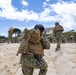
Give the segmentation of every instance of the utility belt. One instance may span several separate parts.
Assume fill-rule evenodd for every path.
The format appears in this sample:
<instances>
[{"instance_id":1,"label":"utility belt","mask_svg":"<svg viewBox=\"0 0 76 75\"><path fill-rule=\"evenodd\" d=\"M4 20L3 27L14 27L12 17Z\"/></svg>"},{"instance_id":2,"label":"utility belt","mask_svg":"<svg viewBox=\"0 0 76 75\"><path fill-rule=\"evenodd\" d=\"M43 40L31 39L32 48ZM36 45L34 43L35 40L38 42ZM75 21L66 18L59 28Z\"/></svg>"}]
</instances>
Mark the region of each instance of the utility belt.
<instances>
[{"instance_id":1,"label":"utility belt","mask_svg":"<svg viewBox=\"0 0 76 75\"><path fill-rule=\"evenodd\" d=\"M22 57L29 58L34 58L34 54L32 54L22 53Z\"/></svg>"},{"instance_id":2,"label":"utility belt","mask_svg":"<svg viewBox=\"0 0 76 75\"><path fill-rule=\"evenodd\" d=\"M29 42L29 44L39 44L37 43Z\"/></svg>"},{"instance_id":3,"label":"utility belt","mask_svg":"<svg viewBox=\"0 0 76 75\"><path fill-rule=\"evenodd\" d=\"M42 57L40 55L36 54L32 55L33 54L24 54L23 52L22 56L30 59L30 58L34 58L39 62L40 62Z\"/></svg>"}]
</instances>

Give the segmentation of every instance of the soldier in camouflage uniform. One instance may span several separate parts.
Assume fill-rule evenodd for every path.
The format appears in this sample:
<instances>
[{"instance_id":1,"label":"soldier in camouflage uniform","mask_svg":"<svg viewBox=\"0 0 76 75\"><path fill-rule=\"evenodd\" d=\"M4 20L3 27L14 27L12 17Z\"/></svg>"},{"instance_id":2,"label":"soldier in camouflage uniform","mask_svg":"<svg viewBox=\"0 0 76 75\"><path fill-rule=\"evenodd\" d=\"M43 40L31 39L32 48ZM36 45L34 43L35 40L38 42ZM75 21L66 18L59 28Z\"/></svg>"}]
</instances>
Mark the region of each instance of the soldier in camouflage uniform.
<instances>
[{"instance_id":1,"label":"soldier in camouflage uniform","mask_svg":"<svg viewBox=\"0 0 76 75\"><path fill-rule=\"evenodd\" d=\"M13 32L13 27L9 29L8 32L8 42L12 42L12 38Z\"/></svg>"},{"instance_id":2,"label":"soldier in camouflage uniform","mask_svg":"<svg viewBox=\"0 0 76 75\"><path fill-rule=\"evenodd\" d=\"M48 69L48 66L45 60L42 58L44 56L44 50L41 43L41 38L40 41L37 44L34 44L32 43L29 46L27 51L27 53L23 53L21 54L21 59L20 59L20 62L22 64L22 71L24 75L33 75L33 72L35 67L36 69L40 69L39 74L38 75L46 75ZM38 28L39 32L40 32L40 38L42 35L44 30L44 26L39 24L39 25L37 25L33 28L37 30ZM33 46L34 48L31 48L30 46ZM37 50L38 47L40 50ZM35 52L36 50L37 52ZM41 51L39 52L39 51ZM40 44L40 45L39 45ZM38 46L37 45L38 45ZM30 48L29 47L30 47ZM35 49L36 48L36 49ZM41 49L40 48L41 48ZM18 52L19 52L19 51Z\"/></svg>"},{"instance_id":3,"label":"soldier in camouflage uniform","mask_svg":"<svg viewBox=\"0 0 76 75\"><path fill-rule=\"evenodd\" d=\"M58 22L56 22L55 25L53 32L54 36L55 35L57 43L56 51L58 51L60 48L61 41L62 35L63 30L64 31L63 27L61 25L60 26Z\"/></svg>"}]
</instances>

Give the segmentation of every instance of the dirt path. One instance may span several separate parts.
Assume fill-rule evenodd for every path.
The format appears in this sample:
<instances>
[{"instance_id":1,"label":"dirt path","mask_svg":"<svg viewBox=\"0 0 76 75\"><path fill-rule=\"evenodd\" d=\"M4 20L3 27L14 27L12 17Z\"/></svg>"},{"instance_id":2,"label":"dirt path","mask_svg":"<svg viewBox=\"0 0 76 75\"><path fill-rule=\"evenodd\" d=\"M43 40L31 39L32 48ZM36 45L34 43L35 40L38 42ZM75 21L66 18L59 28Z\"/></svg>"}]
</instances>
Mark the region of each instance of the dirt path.
<instances>
[{"instance_id":1,"label":"dirt path","mask_svg":"<svg viewBox=\"0 0 76 75\"><path fill-rule=\"evenodd\" d=\"M66 42L65 44L61 44L61 50L57 52L55 52L55 50L56 44L51 44L51 48L49 50L45 50L45 54L44 58L48 64L48 70L47 75L76 75L76 44L74 43L69 43L67 44ZM0 44L0 75L23 75L21 71L21 65L19 63L20 55L18 56L16 56L16 53L19 46L19 44L8 44L4 43L6 44ZM35 69L34 72L34 74L32 75L38 75L39 69Z\"/></svg>"}]
</instances>

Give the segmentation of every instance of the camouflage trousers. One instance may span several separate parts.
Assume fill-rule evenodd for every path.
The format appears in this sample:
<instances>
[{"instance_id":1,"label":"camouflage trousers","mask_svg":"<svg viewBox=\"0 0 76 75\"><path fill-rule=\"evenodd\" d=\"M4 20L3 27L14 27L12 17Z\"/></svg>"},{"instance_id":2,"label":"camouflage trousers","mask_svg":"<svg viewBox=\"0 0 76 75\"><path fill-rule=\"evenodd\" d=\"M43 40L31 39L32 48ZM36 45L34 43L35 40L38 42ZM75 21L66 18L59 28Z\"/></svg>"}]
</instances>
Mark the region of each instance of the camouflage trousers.
<instances>
[{"instance_id":1,"label":"camouflage trousers","mask_svg":"<svg viewBox=\"0 0 76 75\"><path fill-rule=\"evenodd\" d=\"M62 36L62 32L60 31L61 32L56 32L56 36L57 44L57 48L60 48L61 40Z\"/></svg>"},{"instance_id":2,"label":"camouflage trousers","mask_svg":"<svg viewBox=\"0 0 76 75\"><path fill-rule=\"evenodd\" d=\"M21 56L20 62L22 65L22 71L24 75L33 75L34 68L39 69L40 69L39 74L37 75L46 75L48 68L47 64L43 58L42 57L40 62L39 62L34 58L28 58L24 56Z\"/></svg>"}]
</instances>

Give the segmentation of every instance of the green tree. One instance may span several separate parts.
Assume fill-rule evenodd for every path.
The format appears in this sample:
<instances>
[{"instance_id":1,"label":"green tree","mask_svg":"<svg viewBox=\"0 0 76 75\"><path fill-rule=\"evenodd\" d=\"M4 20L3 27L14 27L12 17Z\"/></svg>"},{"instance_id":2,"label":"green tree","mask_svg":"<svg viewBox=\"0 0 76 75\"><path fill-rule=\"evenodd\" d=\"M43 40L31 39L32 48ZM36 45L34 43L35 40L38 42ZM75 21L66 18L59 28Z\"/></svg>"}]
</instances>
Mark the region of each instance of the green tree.
<instances>
[{"instance_id":1,"label":"green tree","mask_svg":"<svg viewBox=\"0 0 76 75\"><path fill-rule=\"evenodd\" d=\"M5 36L0 36L0 43L4 43L5 41Z\"/></svg>"},{"instance_id":2,"label":"green tree","mask_svg":"<svg viewBox=\"0 0 76 75\"><path fill-rule=\"evenodd\" d=\"M5 38L5 36L0 36L0 39Z\"/></svg>"},{"instance_id":3,"label":"green tree","mask_svg":"<svg viewBox=\"0 0 76 75\"><path fill-rule=\"evenodd\" d=\"M18 37L21 32L21 30L17 28L14 28L13 30L13 34L15 34L15 38L17 35Z\"/></svg>"},{"instance_id":4,"label":"green tree","mask_svg":"<svg viewBox=\"0 0 76 75\"><path fill-rule=\"evenodd\" d=\"M64 32L64 34L65 36L68 41L70 37L73 36L74 41L75 39L75 34L76 34L75 30L70 30L72 31Z\"/></svg>"}]
</instances>

